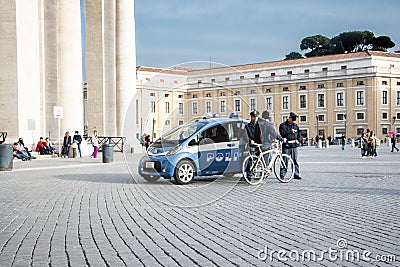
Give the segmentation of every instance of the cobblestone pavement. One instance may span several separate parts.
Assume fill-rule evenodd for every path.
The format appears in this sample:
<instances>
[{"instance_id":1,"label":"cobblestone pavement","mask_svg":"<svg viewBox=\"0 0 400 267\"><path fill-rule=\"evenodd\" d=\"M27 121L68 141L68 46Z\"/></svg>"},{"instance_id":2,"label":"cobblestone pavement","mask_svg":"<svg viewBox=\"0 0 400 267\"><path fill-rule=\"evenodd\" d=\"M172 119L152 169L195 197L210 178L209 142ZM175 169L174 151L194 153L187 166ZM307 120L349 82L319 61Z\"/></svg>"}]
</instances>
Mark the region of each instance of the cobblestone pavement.
<instances>
[{"instance_id":1,"label":"cobblestone pavement","mask_svg":"<svg viewBox=\"0 0 400 267\"><path fill-rule=\"evenodd\" d=\"M240 175L230 178L217 177L202 178L187 186L177 186L164 179L153 183L143 181L137 174L138 154L115 154L115 162L107 165L92 159L56 159L34 160L30 162L15 162L13 172L0 172L0 266L205 266L400 266L400 225L399 221L400 201L400 153L390 153L388 147L382 145L377 152L381 155L374 159L361 159L358 149L347 148L342 152L337 146L328 149L302 148L299 152L302 180L294 180L288 184L279 183L275 178L269 178L266 183L258 187L250 186L240 180ZM396 261L391 261L390 255L396 255Z\"/></svg>"}]
</instances>

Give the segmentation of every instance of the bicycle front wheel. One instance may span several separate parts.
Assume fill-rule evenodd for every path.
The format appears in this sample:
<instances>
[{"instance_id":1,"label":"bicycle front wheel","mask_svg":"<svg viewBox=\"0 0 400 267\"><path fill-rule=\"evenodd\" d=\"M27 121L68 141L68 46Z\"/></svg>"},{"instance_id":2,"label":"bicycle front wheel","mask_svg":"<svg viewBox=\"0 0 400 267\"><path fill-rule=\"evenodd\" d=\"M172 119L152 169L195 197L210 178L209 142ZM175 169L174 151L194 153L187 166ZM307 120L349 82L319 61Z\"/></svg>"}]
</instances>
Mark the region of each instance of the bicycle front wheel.
<instances>
[{"instance_id":1,"label":"bicycle front wheel","mask_svg":"<svg viewBox=\"0 0 400 267\"><path fill-rule=\"evenodd\" d=\"M294 176L294 172L295 168L294 163L290 156L285 154L280 154L275 158L274 167L274 173L276 177L279 181L283 183L287 183L291 180L292 180Z\"/></svg>"},{"instance_id":2,"label":"bicycle front wheel","mask_svg":"<svg viewBox=\"0 0 400 267\"><path fill-rule=\"evenodd\" d=\"M243 177L245 178L246 182L252 185L256 185L262 182L265 173L264 172L265 166L264 168L264 163L257 156L253 155L248 155L243 162L242 169Z\"/></svg>"}]
</instances>

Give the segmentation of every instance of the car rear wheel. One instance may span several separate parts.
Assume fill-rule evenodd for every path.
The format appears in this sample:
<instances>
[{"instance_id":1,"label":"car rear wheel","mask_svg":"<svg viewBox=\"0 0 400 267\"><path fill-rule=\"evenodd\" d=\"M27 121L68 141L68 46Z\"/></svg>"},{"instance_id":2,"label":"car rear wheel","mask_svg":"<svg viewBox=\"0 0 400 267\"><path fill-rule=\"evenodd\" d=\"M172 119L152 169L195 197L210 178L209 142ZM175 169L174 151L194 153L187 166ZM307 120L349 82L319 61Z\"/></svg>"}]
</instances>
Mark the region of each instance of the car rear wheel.
<instances>
[{"instance_id":1,"label":"car rear wheel","mask_svg":"<svg viewBox=\"0 0 400 267\"><path fill-rule=\"evenodd\" d=\"M187 160L184 160L180 161L175 169L174 177L176 182L179 184L187 184L191 182L194 179L195 175L195 167L193 163L191 161Z\"/></svg>"}]
</instances>

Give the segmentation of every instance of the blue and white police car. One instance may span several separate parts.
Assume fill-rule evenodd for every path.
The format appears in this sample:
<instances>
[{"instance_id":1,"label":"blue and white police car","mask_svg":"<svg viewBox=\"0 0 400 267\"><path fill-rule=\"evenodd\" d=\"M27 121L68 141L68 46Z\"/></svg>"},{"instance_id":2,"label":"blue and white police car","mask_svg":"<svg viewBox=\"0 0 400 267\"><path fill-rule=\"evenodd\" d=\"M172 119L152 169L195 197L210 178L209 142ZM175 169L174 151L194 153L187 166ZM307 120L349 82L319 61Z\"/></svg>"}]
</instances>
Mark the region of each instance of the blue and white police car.
<instances>
[{"instance_id":1,"label":"blue and white police car","mask_svg":"<svg viewBox=\"0 0 400 267\"><path fill-rule=\"evenodd\" d=\"M201 119L190 121L171 130L156 140L147 150L147 155L141 158L139 163L138 170L139 174L145 179L149 181L155 181L162 177L169 179L173 178L179 184L185 184L189 183L197 176L206 176L217 175L232 176L237 173L241 172L242 164L243 160L248 152L248 139L245 127L247 121L237 118L211 118L209 119Z\"/></svg>"}]
</instances>

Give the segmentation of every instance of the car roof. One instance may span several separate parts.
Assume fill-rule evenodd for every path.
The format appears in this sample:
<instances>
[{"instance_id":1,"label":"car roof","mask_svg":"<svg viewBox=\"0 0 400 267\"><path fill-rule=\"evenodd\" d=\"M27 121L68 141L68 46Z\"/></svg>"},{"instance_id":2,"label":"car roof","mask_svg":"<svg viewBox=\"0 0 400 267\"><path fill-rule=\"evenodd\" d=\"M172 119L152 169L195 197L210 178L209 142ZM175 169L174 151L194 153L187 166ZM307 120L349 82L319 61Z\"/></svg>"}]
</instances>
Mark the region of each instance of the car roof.
<instances>
[{"instance_id":1,"label":"car roof","mask_svg":"<svg viewBox=\"0 0 400 267\"><path fill-rule=\"evenodd\" d=\"M206 122L207 124L208 125L224 123L229 122L246 122L247 120L239 118L205 118L201 119L194 120L192 121Z\"/></svg>"}]
</instances>

